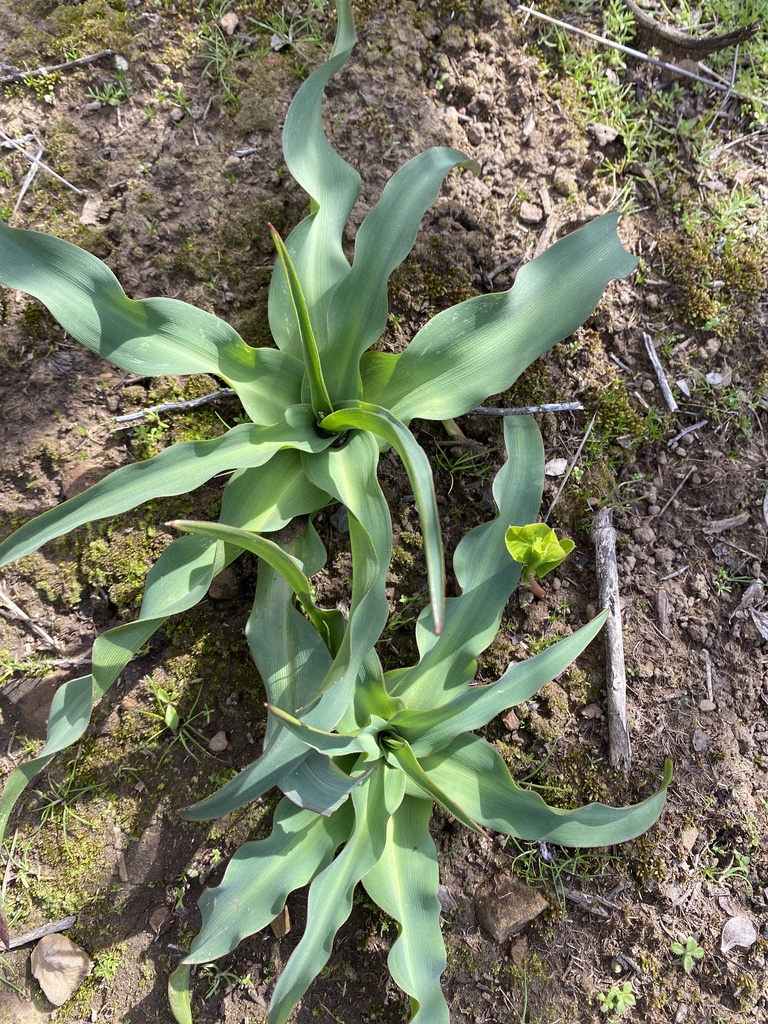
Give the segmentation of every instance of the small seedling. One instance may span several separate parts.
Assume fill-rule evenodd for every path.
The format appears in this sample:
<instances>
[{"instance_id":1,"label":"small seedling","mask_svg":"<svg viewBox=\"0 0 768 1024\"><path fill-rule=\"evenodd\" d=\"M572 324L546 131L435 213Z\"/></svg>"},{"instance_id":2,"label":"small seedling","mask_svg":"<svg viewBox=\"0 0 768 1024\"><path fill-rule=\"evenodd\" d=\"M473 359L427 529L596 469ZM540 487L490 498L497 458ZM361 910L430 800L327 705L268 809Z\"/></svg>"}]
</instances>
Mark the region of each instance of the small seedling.
<instances>
[{"instance_id":1,"label":"small seedling","mask_svg":"<svg viewBox=\"0 0 768 1024\"><path fill-rule=\"evenodd\" d=\"M683 968L686 973L690 974L693 970L696 961L701 959L705 956L705 951L698 943L697 939L693 936L689 936L686 940L684 944L676 941L671 944L671 949L673 953L680 957Z\"/></svg>"},{"instance_id":2,"label":"small seedling","mask_svg":"<svg viewBox=\"0 0 768 1024\"><path fill-rule=\"evenodd\" d=\"M616 1019L635 1006L636 1000L632 988L632 980L627 980L621 985L613 985L607 993L598 993L601 1013L611 1014L611 1020Z\"/></svg>"},{"instance_id":3,"label":"small seedling","mask_svg":"<svg viewBox=\"0 0 768 1024\"><path fill-rule=\"evenodd\" d=\"M550 571L558 566L574 548L574 542L569 539L561 540L557 538L555 531L542 522L519 527L510 526L505 537L506 546L513 559L524 564L522 582L538 597L544 597L546 592L538 582Z\"/></svg>"}]
</instances>

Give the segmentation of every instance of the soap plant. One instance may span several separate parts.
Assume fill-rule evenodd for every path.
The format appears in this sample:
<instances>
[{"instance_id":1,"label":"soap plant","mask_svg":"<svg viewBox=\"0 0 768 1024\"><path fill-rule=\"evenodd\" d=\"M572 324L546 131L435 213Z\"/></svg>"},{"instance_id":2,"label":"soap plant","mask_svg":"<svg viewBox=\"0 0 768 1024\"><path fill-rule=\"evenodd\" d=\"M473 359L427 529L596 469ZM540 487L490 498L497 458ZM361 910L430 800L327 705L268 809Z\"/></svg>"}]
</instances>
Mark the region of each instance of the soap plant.
<instances>
[{"instance_id":1,"label":"soap plant","mask_svg":"<svg viewBox=\"0 0 768 1024\"><path fill-rule=\"evenodd\" d=\"M511 384L534 359L586 321L610 279L627 275L637 262L619 243L615 216L602 217L558 242L522 269L508 292L475 297L433 318L399 355L374 351L387 322L387 280L413 246L420 222L450 170L470 164L464 154L446 147L430 148L397 170L357 232L351 263L342 236L360 187L360 176L332 147L322 128L324 86L350 55L355 31L348 0L336 0L338 31L329 59L300 86L286 118L283 141L286 166L310 197L310 211L285 240L270 226L278 257L269 295L269 320L276 348L251 348L220 318L168 297L130 300L102 261L61 239L0 224L0 283L38 297L74 338L128 372L144 375L210 373L234 388L248 419L214 440L176 443L148 460L119 469L88 490L24 525L0 545L1 566L84 524L117 515L151 499L187 493L217 475L228 474L217 523L174 522L180 533L149 570L139 618L106 631L94 644L91 673L59 687L51 705L46 745L38 756L10 773L0 803L0 835L25 785L57 753L83 736L95 703L168 618L203 599L215 575L246 550L259 558L258 583L246 635L270 705L263 755L184 814L199 821L233 811L277 785L283 792L271 838L241 848L219 888L203 897L204 926L190 956L174 976L170 993L178 1019L189 1019L189 966L221 956L278 914L290 890L311 881L311 924L274 995L270 1021L283 1021L321 966L359 880L401 927L389 964L421 1024L448 1020L438 981L444 964L436 905L437 868L427 826L434 801L474 830L495 829L526 838L589 845L617 842L643 831L660 814L664 792L633 808L590 807L565 814L515 786L495 750L471 732L562 670L599 628L599 620L524 665L511 667L493 687L470 687L477 657L490 643L521 570L504 549L508 524L532 524L539 509L543 459L538 431L530 419L504 428L510 458L496 481L497 518L469 532L453 558L461 595L446 601L442 544L430 463L409 428L412 419L453 419ZM430 598L416 625L419 663L383 673L376 651L389 611L385 588L392 547L392 520L377 478L378 453L395 448L410 479L421 521ZM311 579L325 563L325 551L309 516L331 503L341 503L348 513L353 585L348 616L316 604ZM268 536L301 516L307 521L295 542L281 546Z\"/></svg>"}]
</instances>

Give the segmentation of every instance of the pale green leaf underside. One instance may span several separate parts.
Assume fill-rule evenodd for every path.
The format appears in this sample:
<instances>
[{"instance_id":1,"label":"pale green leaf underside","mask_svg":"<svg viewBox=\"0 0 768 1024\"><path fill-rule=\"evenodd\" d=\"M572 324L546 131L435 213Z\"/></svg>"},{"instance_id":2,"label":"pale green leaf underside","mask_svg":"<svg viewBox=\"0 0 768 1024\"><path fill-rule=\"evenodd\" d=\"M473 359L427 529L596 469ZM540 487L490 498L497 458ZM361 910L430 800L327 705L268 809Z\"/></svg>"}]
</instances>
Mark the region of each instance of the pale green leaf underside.
<instances>
[{"instance_id":1,"label":"pale green leaf underside","mask_svg":"<svg viewBox=\"0 0 768 1024\"><path fill-rule=\"evenodd\" d=\"M382 767L370 775L352 794L355 813L355 826L343 850L324 870L315 876L310 887L306 927L303 935L276 984L269 1010L269 1024L284 1024L293 1008L328 960L336 933L350 914L354 891L361 878L370 871L380 858L385 847L387 822L402 800L404 780L401 774Z\"/></svg>"},{"instance_id":2,"label":"pale green leaf underside","mask_svg":"<svg viewBox=\"0 0 768 1024\"><path fill-rule=\"evenodd\" d=\"M454 553L454 571L462 591L460 597L447 599L445 621L441 635L435 636L429 609L423 611L417 623L416 637L421 657L417 666L386 674L390 693L404 698L409 708L431 708L445 703L456 693L468 686L475 674L475 659L494 639L506 603L519 580L521 567L508 557L503 538L510 522L531 522L538 514L544 477L544 451L538 427L532 417L505 418L504 429L508 458L494 480L493 493L498 512L495 519L472 530L462 538Z\"/></svg>"},{"instance_id":3,"label":"pale green leaf underside","mask_svg":"<svg viewBox=\"0 0 768 1024\"><path fill-rule=\"evenodd\" d=\"M34 551L47 542L88 522L117 515L151 499L186 493L203 484L219 473L238 468L259 466L268 461L274 453L286 447L319 453L330 444L329 440L318 437L313 419L307 407L299 406L290 411L292 423L282 422L269 427L244 424L234 427L221 437L212 440L184 442L171 446L149 460L120 468L84 492L24 525L0 546L0 566Z\"/></svg>"},{"instance_id":4,"label":"pale green leaf underside","mask_svg":"<svg viewBox=\"0 0 768 1024\"><path fill-rule=\"evenodd\" d=\"M496 683L471 687L455 697L448 704L429 710L402 710L392 717L390 724L402 737L410 742L417 758L436 752L462 732L471 732L484 726L498 714L529 699L545 684L563 672L588 645L603 625L606 615L605 612L572 635L559 641L534 657L510 666Z\"/></svg>"},{"instance_id":5,"label":"pale green leaf underside","mask_svg":"<svg viewBox=\"0 0 768 1024\"><path fill-rule=\"evenodd\" d=\"M184 962L189 964L209 962L232 951L241 940L267 926L282 909L289 894L307 883L328 864L336 849L349 835L353 822L352 806L345 807L329 818L298 808L284 797L275 812L272 832L268 838L243 844L231 859L219 886L205 891L198 902L203 920L201 931L194 941L189 955Z\"/></svg>"},{"instance_id":6,"label":"pale green leaf underside","mask_svg":"<svg viewBox=\"0 0 768 1024\"><path fill-rule=\"evenodd\" d=\"M428 828L433 808L430 802L406 796L387 825L387 842L381 859L361 881L372 900L398 923L399 934L390 951L388 965L393 979L415 1002L416 1010L410 1024L449 1024L448 1008L439 983L446 965L446 955L440 927L440 905L437 898L439 875L436 850Z\"/></svg>"}]
</instances>

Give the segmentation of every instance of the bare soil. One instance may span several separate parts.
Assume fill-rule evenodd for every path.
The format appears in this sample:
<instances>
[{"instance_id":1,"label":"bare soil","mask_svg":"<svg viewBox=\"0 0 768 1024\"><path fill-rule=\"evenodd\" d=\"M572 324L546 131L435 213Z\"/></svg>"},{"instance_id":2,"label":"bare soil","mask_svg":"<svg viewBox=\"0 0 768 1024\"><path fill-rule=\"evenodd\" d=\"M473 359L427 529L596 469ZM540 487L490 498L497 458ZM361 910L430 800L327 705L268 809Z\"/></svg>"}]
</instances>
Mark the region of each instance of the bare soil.
<instances>
[{"instance_id":1,"label":"bare soil","mask_svg":"<svg viewBox=\"0 0 768 1024\"><path fill-rule=\"evenodd\" d=\"M476 5L364 4L356 14L360 44L328 91L328 134L364 177L356 227L396 166L430 145L454 145L479 161L481 174L454 174L427 218L413 254L394 278L388 345L403 344L434 312L479 291L506 289L536 249L606 209L627 181L635 210L621 228L642 264L629 281L614 283L587 327L535 366L497 406L581 399L585 412L541 417L548 459L573 459L589 428L589 439L550 520L578 543L541 602L515 598L480 671L483 678L586 620L598 601L589 528L595 506L610 503L618 529L633 762L627 777L608 768L603 652L596 643L577 667L487 731L516 773L565 806L592 799L632 802L655 790L667 755L676 766L666 811L651 833L617 849L574 852L475 837L437 813L433 821L444 885L456 906L443 919L450 964L443 979L454 1021L604 1021L597 996L630 979L638 1003L625 1018L649 1022L768 1021L768 721L767 525L765 216L768 203L768 151L743 110L729 100L711 132L720 152L703 168L680 139L677 165L661 180L632 167L612 181L604 161L621 157L623 141L587 127L576 86L543 73L535 26L490 0ZM78 193L39 170L11 223L65 236L106 259L130 296L168 295L196 303L230 321L250 344L267 343L266 290L274 257L266 223L286 233L304 213L304 196L283 169L281 123L300 76L320 60L333 20L318 15L319 38L280 50L256 47L226 68L233 103L211 71L200 29L214 17L203 5L162 0L64 5L10 1L0 27L0 53L6 64L32 68L108 48L120 56L131 97L115 107L92 97L116 76L114 57L3 90L2 131L15 138L33 132L44 145L42 160L79 189ZM228 572L204 604L175 623L130 666L98 709L86 739L32 783L8 829L4 894L14 933L75 913L71 935L94 959L94 973L67 1005L52 1010L29 973L28 946L0 958L0 1020L170 1022L165 981L200 923L195 901L243 840L268 833L272 799L210 826L183 822L175 811L214 789L224 772L255 759L263 730L263 692L241 636L256 569L245 558ZM0 298L0 531L2 535L112 470L183 436L210 436L239 414L231 399L116 431L114 416L217 389L218 381L133 379L79 348L32 299L7 291ZM4 571L1 585L31 623L0 607L0 759L8 771L39 748L51 694L88 656L95 635L137 612L143 572L168 540L167 518L215 515L217 488L211 488L85 529ZM303 1000L295 1021L406 1021L407 1006L385 970L392 930L378 910L357 902L326 970ZM306 901L301 893L290 900L289 935L257 934L194 986L200 1022L262 1022L275 977L301 934ZM455 448L434 423L415 427L433 458L448 548L486 515L501 434L491 417L467 416L460 425L475 445ZM422 607L425 582L410 487L395 458L383 458L382 475L397 534L391 578L392 611L403 624ZM478 924L478 903L503 898L513 875L543 892L549 908L523 931L499 945ZM331 556L321 587L327 599L343 598L349 569L344 536L330 509L316 519ZM30 165L21 154L0 148L0 206L10 214ZM162 728L151 686L176 689L191 751ZM687 84L675 99L673 120L707 117L723 98ZM681 408L669 413L643 344L643 331L653 336ZM721 952L722 928L740 914L759 926L756 944ZM712 226L711 197L739 192L751 201L723 227ZM391 630L384 656L391 665L411 651L408 623ZM670 946L695 935L705 955L686 973ZM646 91L671 88L653 69L635 64L626 74ZM236 33L253 34L266 9L240 2ZM229 745L213 756L205 744L223 729ZM699 306L723 299L717 323ZM548 482L544 509L552 502L561 477Z\"/></svg>"}]
</instances>

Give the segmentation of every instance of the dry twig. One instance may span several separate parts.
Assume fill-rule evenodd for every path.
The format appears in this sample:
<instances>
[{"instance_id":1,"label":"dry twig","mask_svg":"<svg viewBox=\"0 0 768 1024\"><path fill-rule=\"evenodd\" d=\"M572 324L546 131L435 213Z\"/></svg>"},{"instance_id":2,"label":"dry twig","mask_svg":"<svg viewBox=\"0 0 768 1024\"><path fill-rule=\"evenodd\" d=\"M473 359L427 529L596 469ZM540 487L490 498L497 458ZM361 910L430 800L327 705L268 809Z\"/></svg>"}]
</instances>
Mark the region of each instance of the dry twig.
<instances>
[{"instance_id":1,"label":"dry twig","mask_svg":"<svg viewBox=\"0 0 768 1024\"><path fill-rule=\"evenodd\" d=\"M5 612L0 608L0 614L4 614L7 617L22 622L36 635L56 650L60 649L56 641L11 599L7 593L4 584L0 583L0 605L4 606Z\"/></svg>"},{"instance_id":2,"label":"dry twig","mask_svg":"<svg viewBox=\"0 0 768 1024\"><path fill-rule=\"evenodd\" d=\"M645 12L632 0L622 0L637 22L637 34L648 45L657 47L665 53L673 56L697 59L749 40L754 37L761 25L760 19L726 34L699 37L693 36L676 28L662 24Z\"/></svg>"},{"instance_id":3,"label":"dry twig","mask_svg":"<svg viewBox=\"0 0 768 1024\"><path fill-rule=\"evenodd\" d=\"M599 35L576 27L568 23L552 17L525 5L520 4L517 9L546 22L619 51L625 54L681 76L691 79L723 92L727 92L739 98L757 105L765 105L766 101L760 97L754 97L732 89L729 84L720 82L695 73L682 66L654 58L644 52L624 45Z\"/></svg>"},{"instance_id":4,"label":"dry twig","mask_svg":"<svg viewBox=\"0 0 768 1024\"><path fill-rule=\"evenodd\" d=\"M609 741L609 760L612 767L625 771L629 771L632 751L627 722L626 701L626 677L617 567L615 550L616 536L612 520L612 509L604 508L597 513L592 533L595 546L600 605L608 610L608 617L605 625L607 710Z\"/></svg>"},{"instance_id":5,"label":"dry twig","mask_svg":"<svg viewBox=\"0 0 768 1024\"><path fill-rule=\"evenodd\" d=\"M657 353L655 347L652 337L647 332L643 332L643 339L645 344L646 350L658 380L668 408L670 412L678 412L678 406L670 388L663 368Z\"/></svg>"},{"instance_id":6,"label":"dry twig","mask_svg":"<svg viewBox=\"0 0 768 1024\"><path fill-rule=\"evenodd\" d=\"M55 65L45 66L32 70L24 70L16 68L10 69L8 73L0 76L0 84L7 84L32 78L45 76L57 71L85 65L113 55L115 51L109 50L104 50L97 53Z\"/></svg>"}]
</instances>

